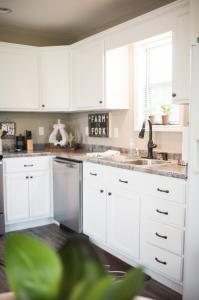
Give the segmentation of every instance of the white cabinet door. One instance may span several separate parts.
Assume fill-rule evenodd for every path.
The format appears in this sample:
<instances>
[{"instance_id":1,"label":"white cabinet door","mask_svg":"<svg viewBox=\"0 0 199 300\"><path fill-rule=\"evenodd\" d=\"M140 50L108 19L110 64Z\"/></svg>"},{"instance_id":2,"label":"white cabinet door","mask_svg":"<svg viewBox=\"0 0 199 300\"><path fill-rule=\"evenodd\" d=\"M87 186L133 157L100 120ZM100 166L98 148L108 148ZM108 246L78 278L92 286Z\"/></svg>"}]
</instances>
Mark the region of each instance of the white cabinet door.
<instances>
[{"instance_id":1,"label":"white cabinet door","mask_svg":"<svg viewBox=\"0 0 199 300\"><path fill-rule=\"evenodd\" d=\"M37 110L39 107L39 101L38 78L38 52L37 48L26 46L17 46L1 43L0 44L0 110Z\"/></svg>"},{"instance_id":2,"label":"white cabinet door","mask_svg":"<svg viewBox=\"0 0 199 300\"><path fill-rule=\"evenodd\" d=\"M197 0L190 0L190 9L191 17L190 15L191 29L191 40L193 44L196 44L199 40L199 20L198 16L199 12L199 1Z\"/></svg>"},{"instance_id":3,"label":"white cabinet door","mask_svg":"<svg viewBox=\"0 0 199 300\"><path fill-rule=\"evenodd\" d=\"M83 227L84 233L98 241L105 242L106 238L106 192L104 187L97 184L90 184L90 182L86 180L84 180L84 186L83 209Z\"/></svg>"},{"instance_id":4,"label":"white cabinet door","mask_svg":"<svg viewBox=\"0 0 199 300\"><path fill-rule=\"evenodd\" d=\"M35 217L50 216L50 188L49 173L47 172L37 172L29 174L29 196L30 214L30 218Z\"/></svg>"},{"instance_id":5,"label":"white cabinet door","mask_svg":"<svg viewBox=\"0 0 199 300\"><path fill-rule=\"evenodd\" d=\"M97 40L99 41L90 42L83 45L75 46L72 49L72 101L74 109L87 109L103 107L104 105L104 40Z\"/></svg>"},{"instance_id":6,"label":"white cabinet door","mask_svg":"<svg viewBox=\"0 0 199 300\"><path fill-rule=\"evenodd\" d=\"M42 110L62 111L70 109L69 88L69 77L70 73L69 66L70 55L68 47L64 47L45 47L40 50L40 74L41 96L40 104Z\"/></svg>"},{"instance_id":7,"label":"white cabinet door","mask_svg":"<svg viewBox=\"0 0 199 300\"><path fill-rule=\"evenodd\" d=\"M173 81L172 94L174 103L188 103L190 99L190 29L189 14L185 14L178 17L176 23L176 28L174 32L173 41Z\"/></svg>"},{"instance_id":8,"label":"white cabinet door","mask_svg":"<svg viewBox=\"0 0 199 300\"><path fill-rule=\"evenodd\" d=\"M131 192L126 192L121 189L120 191L114 189L114 191L108 192L107 201L108 212L107 216L108 228L108 244L113 248L130 257L139 258L139 238L140 216L140 203L139 196Z\"/></svg>"},{"instance_id":9,"label":"white cabinet door","mask_svg":"<svg viewBox=\"0 0 199 300\"><path fill-rule=\"evenodd\" d=\"M7 175L5 179L6 193L6 218L7 223L10 223L25 219L29 217L29 203L28 196L29 194L28 175L24 173L20 173L22 174L11 174Z\"/></svg>"}]
</instances>

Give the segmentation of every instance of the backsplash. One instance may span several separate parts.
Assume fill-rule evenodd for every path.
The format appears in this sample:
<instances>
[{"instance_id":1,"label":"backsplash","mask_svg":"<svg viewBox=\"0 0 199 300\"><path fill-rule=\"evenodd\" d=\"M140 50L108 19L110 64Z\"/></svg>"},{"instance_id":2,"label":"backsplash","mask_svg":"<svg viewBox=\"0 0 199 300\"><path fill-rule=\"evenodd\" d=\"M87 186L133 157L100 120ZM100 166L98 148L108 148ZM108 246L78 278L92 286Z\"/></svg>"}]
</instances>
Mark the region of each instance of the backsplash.
<instances>
[{"instance_id":1,"label":"backsplash","mask_svg":"<svg viewBox=\"0 0 199 300\"><path fill-rule=\"evenodd\" d=\"M133 114L132 110L124 111L112 111L112 137L108 138L90 138L85 134L88 123L88 113L45 113L7 112L0 112L0 121L12 121L16 122L16 134L24 133L26 129L32 131L33 137L33 142L36 144L44 144L48 143L49 136L53 128L53 124L57 123L57 119L60 119L66 126L66 130L75 133L79 143L83 144L100 146L102 147L116 147L128 149L131 141L133 142L133 148L145 150L147 149L148 132L143 140L138 138L138 132L133 130ZM162 152L162 151L170 153L181 153L182 143L182 133L166 132L154 132L154 141L158 146L157 151ZM118 128L118 139L113 136L114 128ZM40 136L39 133L39 127L44 127L44 135ZM11 141L7 142L11 144Z\"/></svg>"}]
</instances>

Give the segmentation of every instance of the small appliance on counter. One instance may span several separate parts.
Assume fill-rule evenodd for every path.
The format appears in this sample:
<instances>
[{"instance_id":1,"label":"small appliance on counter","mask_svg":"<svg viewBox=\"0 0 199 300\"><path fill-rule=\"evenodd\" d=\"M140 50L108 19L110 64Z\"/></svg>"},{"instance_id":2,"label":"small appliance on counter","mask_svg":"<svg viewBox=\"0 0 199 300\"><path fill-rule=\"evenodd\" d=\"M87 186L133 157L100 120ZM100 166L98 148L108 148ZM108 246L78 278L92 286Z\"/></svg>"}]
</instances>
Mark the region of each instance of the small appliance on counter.
<instances>
[{"instance_id":1,"label":"small appliance on counter","mask_svg":"<svg viewBox=\"0 0 199 300\"><path fill-rule=\"evenodd\" d=\"M33 143L32 136L32 132L28 130L26 130L26 135L25 133L26 141L26 149L29 153L29 151L33 151Z\"/></svg>"},{"instance_id":2,"label":"small appliance on counter","mask_svg":"<svg viewBox=\"0 0 199 300\"><path fill-rule=\"evenodd\" d=\"M18 134L20 135L16 136L16 151L25 151L26 149L26 143L25 136L21 135L23 134Z\"/></svg>"}]
</instances>

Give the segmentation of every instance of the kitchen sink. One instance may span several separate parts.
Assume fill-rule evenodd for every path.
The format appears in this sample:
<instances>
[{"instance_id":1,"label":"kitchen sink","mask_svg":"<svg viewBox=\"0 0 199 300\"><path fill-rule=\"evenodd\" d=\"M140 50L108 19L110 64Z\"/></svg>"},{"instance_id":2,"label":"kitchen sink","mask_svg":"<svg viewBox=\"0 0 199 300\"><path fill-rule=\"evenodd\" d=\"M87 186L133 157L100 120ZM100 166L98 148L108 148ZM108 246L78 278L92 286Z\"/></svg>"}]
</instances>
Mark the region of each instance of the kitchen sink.
<instances>
[{"instance_id":1,"label":"kitchen sink","mask_svg":"<svg viewBox=\"0 0 199 300\"><path fill-rule=\"evenodd\" d=\"M132 164L132 165L147 166L157 165L162 164L169 163L169 161L160 160L154 159L137 159L133 160L126 160L125 163Z\"/></svg>"}]
</instances>

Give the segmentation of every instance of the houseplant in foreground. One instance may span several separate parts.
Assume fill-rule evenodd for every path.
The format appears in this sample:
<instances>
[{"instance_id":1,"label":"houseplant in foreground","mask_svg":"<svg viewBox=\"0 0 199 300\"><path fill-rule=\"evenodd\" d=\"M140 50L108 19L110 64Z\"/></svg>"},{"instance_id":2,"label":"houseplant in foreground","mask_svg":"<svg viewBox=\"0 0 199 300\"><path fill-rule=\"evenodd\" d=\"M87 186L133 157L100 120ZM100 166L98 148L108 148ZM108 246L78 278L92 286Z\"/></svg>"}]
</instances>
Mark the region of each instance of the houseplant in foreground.
<instances>
[{"instance_id":1,"label":"houseplant in foreground","mask_svg":"<svg viewBox=\"0 0 199 300\"><path fill-rule=\"evenodd\" d=\"M107 273L100 256L94 245L84 238L76 237L70 238L58 253L39 240L31 236L23 234L10 234L7 238L5 246L5 257L6 273L9 286L16 296L16 299L25 300L90 300L129 300L138 294L143 282L143 273L141 269L134 269L129 271L123 279L117 279Z\"/></svg>"},{"instance_id":2,"label":"houseplant in foreground","mask_svg":"<svg viewBox=\"0 0 199 300\"><path fill-rule=\"evenodd\" d=\"M169 123L169 117L171 113L171 105L167 104L165 104L161 106L161 110L163 114L162 117L162 124L164 125L168 125Z\"/></svg>"}]
</instances>

